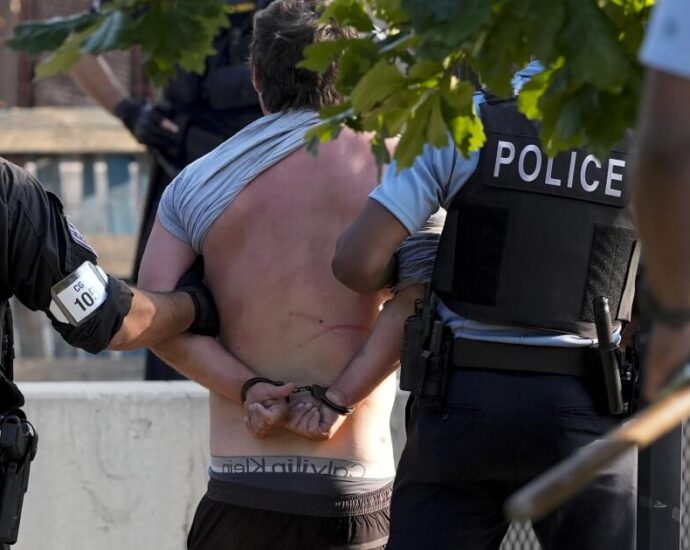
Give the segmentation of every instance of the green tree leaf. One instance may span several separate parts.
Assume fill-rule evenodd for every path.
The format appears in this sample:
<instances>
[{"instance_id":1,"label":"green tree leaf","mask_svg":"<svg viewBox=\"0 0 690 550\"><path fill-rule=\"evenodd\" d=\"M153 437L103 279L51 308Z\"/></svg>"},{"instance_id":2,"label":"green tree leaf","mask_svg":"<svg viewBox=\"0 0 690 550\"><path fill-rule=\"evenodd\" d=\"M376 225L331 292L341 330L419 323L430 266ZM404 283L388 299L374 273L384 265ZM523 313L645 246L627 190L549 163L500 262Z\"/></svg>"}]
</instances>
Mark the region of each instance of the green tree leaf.
<instances>
[{"instance_id":1,"label":"green tree leaf","mask_svg":"<svg viewBox=\"0 0 690 550\"><path fill-rule=\"evenodd\" d=\"M352 106L356 111L361 112L371 109L391 95L404 88L407 82L398 68L384 60L381 60L366 74L361 79L355 88L352 90L351 97Z\"/></svg>"},{"instance_id":2,"label":"green tree leaf","mask_svg":"<svg viewBox=\"0 0 690 550\"><path fill-rule=\"evenodd\" d=\"M416 157L421 153L426 142L427 132L432 106L426 97L413 113L407 123L404 131L401 136L394 156L397 163L397 170L399 171L412 165Z\"/></svg>"},{"instance_id":3,"label":"green tree leaf","mask_svg":"<svg viewBox=\"0 0 690 550\"><path fill-rule=\"evenodd\" d=\"M336 19L342 26L350 26L361 32L369 32L374 29L374 25L361 0L333 0L328 3L322 15L322 20L327 21L331 19Z\"/></svg>"},{"instance_id":4,"label":"green tree leaf","mask_svg":"<svg viewBox=\"0 0 690 550\"><path fill-rule=\"evenodd\" d=\"M309 147L336 136L344 125L356 131L373 131L372 150L381 163L388 157L384 147L386 137L402 133L396 156L399 168L409 166L427 141L438 147L448 132L463 155L482 146L485 138L480 119L473 110L472 85L454 78L454 67L462 63L466 73L472 70L492 92L506 96L511 93L511 74L536 56L547 69L524 87L518 99L520 108L528 117L540 120L543 145L550 154L578 145L602 155L634 124L642 83L642 69L636 58L654 0L384 0L331 0L324 10L323 19L358 28L363 33L360 38L313 45L306 49L301 67L321 73L338 61L337 88L347 100L341 105L323 110L323 123L313 130ZM40 77L69 69L83 51L106 51L140 45L146 72L159 84L172 76L178 66L201 72L217 31L228 22L229 8L225 0L109 0L98 14L78 14L72 17L25 23L16 28L12 46L30 53L53 52L37 71Z\"/></svg>"},{"instance_id":5,"label":"green tree leaf","mask_svg":"<svg viewBox=\"0 0 690 550\"><path fill-rule=\"evenodd\" d=\"M89 13L81 13L66 17L57 17L41 21L26 21L16 26L13 30L13 38L7 42L14 49L25 52L31 55L37 55L43 52L57 50L67 39L71 33L80 31L99 20L100 16Z\"/></svg>"},{"instance_id":6,"label":"green tree leaf","mask_svg":"<svg viewBox=\"0 0 690 550\"><path fill-rule=\"evenodd\" d=\"M122 44L123 34L127 25L127 15L121 11L114 11L106 16L96 31L87 38L82 46L82 51L92 54L99 54L106 51L110 51L118 47L118 45Z\"/></svg>"},{"instance_id":7,"label":"green tree leaf","mask_svg":"<svg viewBox=\"0 0 690 550\"><path fill-rule=\"evenodd\" d=\"M69 40L63 44L54 52L40 64L36 68L36 76L39 78L45 78L69 70L79 59L81 55L79 40Z\"/></svg>"}]
</instances>

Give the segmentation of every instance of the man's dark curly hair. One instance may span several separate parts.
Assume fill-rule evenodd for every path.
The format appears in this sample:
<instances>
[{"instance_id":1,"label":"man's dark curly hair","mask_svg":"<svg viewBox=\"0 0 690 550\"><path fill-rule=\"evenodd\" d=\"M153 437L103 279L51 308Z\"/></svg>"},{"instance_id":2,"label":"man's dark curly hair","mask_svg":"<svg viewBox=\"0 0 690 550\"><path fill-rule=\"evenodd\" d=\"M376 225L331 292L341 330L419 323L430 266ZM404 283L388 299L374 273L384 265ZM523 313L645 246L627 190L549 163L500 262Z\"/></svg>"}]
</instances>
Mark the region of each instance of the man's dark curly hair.
<instances>
[{"instance_id":1,"label":"man's dark curly hair","mask_svg":"<svg viewBox=\"0 0 690 550\"><path fill-rule=\"evenodd\" d=\"M303 49L313 43L355 37L356 33L351 29L339 27L332 23L323 23L319 21L318 2L311 0L276 0L267 7L255 14L250 57L250 62L260 83L262 100L266 109L271 112L293 109L308 108L318 109L323 106L337 104L343 99L334 87L338 69L335 62L323 75L301 68L296 65L303 59Z\"/></svg>"}]
</instances>

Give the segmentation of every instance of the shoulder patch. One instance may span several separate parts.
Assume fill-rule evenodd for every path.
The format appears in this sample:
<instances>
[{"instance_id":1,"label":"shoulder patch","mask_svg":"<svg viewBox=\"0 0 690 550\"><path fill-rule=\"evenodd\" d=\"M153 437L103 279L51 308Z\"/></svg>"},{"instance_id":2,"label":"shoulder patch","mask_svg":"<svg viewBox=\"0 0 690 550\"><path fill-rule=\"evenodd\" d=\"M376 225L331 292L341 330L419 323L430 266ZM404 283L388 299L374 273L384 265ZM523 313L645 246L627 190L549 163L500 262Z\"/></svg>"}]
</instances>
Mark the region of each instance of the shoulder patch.
<instances>
[{"instance_id":1,"label":"shoulder patch","mask_svg":"<svg viewBox=\"0 0 690 550\"><path fill-rule=\"evenodd\" d=\"M71 239L76 244L87 250L97 257L97 253L91 246L86 239L74 225L69 218L66 218Z\"/></svg>"}]
</instances>

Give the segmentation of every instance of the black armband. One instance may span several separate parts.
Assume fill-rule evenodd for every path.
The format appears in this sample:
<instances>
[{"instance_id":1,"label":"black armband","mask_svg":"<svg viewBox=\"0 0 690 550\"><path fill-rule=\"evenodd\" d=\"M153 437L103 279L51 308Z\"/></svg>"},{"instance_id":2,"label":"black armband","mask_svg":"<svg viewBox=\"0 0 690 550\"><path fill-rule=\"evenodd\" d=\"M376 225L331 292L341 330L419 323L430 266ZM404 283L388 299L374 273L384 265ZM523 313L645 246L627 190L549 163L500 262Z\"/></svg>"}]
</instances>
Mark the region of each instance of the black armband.
<instances>
[{"instance_id":1,"label":"black armband","mask_svg":"<svg viewBox=\"0 0 690 550\"><path fill-rule=\"evenodd\" d=\"M118 279L108 276L107 293L107 298L94 314L85 322L76 326L66 323L61 323L51 315L51 319L54 327L69 344L94 354L106 349L113 337L121 328L125 318L131 308L133 293L127 284Z\"/></svg>"}]
</instances>

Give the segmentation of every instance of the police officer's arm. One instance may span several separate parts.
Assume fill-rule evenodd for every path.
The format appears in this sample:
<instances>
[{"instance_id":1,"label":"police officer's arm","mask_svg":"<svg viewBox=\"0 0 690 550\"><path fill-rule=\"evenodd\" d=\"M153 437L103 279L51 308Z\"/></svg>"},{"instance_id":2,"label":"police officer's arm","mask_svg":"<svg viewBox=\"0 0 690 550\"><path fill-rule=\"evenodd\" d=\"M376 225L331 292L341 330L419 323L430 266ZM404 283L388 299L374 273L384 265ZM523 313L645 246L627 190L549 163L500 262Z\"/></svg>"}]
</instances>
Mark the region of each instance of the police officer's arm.
<instances>
[{"instance_id":1,"label":"police officer's arm","mask_svg":"<svg viewBox=\"0 0 690 550\"><path fill-rule=\"evenodd\" d=\"M115 334L108 345L108 349L115 350L130 350L154 345L159 342L166 340L189 329L195 319L195 305L190 295L186 292L152 293L132 288L132 304L129 312L124 319L122 326Z\"/></svg>"},{"instance_id":2,"label":"police officer's arm","mask_svg":"<svg viewBox=\"0 0 690 550\"><path fill-rule=\"evenodd\" d=\"M376 291L391 283L395 272L395 251L402 241L409 235L407 229L383 206L375 200L369 198L363 210L355 221L337 240L336 253L332 262L333 273L342 283L356 291L364 293Z\"/></svg>"},{"instance_id":3,"label":"police officer's arm","mask_svg":"<svg viewBox=\"0 0 690 550\"><path fill-rule=\"evenodd\" d=\"M422 230L407 238L396 252L397 264L397 283L393 289L394 297L385 304L364 346L327 390L326 396L338 405L354 408L375 390L397 368L402 351L405 320L415 312L415 302L423 297L425 284L431 281L440 237L445 220L445 211L440 210L427 220ZM345 418L324 406L316 406L310 411L305 405L299 408L291 406L290 427L297 433L316 440L328 439L336 433Z\"/></svg>"},{"instance_id":4,"label":"police officer's arm","mask_svg":"<svg viewBox=\"0 0 690 550\"><path fill-rule=\"evenodd\" d=\"M645 261L653 297L659 308L671 313L684 313L690 318L690 80L655 70L649 70L640 120L633 174L635 180L634 203L639 231L645 249ZM690 320L674 325L657 322L649 353L646 391L651 397L675 369L690 358Z\"/></svg>"},{"instance_id":5,"label":"police officer's arm","mask_svg":"<svg viewBox=\"0 0 690 550\"><path fill-rule=\"evenodd\" d=\"M186 291L164 296L132 291L121 281L108 277L108 298L89 319L77 326L59 322L49 311L52 297L51 288L74 272L86 261L96 263L96 256L77 231L64 216L60 202L54 195L47 193L35 179L16 166L0 162L0 182L6 193L1 194L6 203L0 206L7 215L7 244L3 253L2 263L11 292L25 305L33 310L42 310L48 313L55 328L71 344L95 353L110 345L118 349L128 349L170 337L188 328L195 317L194 303Z\"/></svg>"},{"instance_id":6,"label":"police officer's arm","mask_svg":"<svg viewBox=\"0 0 690 550\"><path fill-rule=\"evenodd\" d=\"M355 408L364 400L398 368L402 349L405 320L414 313L415 300L423 297L423 285L412 285L399 292L385 304L365 344L333 383L327 389L326 396L337 405ZM315 405L311 407L306 405L292 406L288 425L292 431L310 439L325 440L333 437L347 417L339 414L326 407Z\"/></svg>"},{"instance_id":7,"label":"police officer's arm","mask_svg":"<svg viewBox=\"0 0 690 550\"><path fill-rule=\"evenodd\" d=\"M403 240L419 231L433 213L449 199L451 189L457 191L477 167L478 153L472 153L468 159L463 159L450 138L448 145L440 150L427 145L411 167L398 172L395 163L389 166L381 183L372 193L363 210L354 222L339 238L332 266L334 275L348 287L361 292L370 292L388 284L394 271L394 253Z\"/></svg>"}]
</instances>

